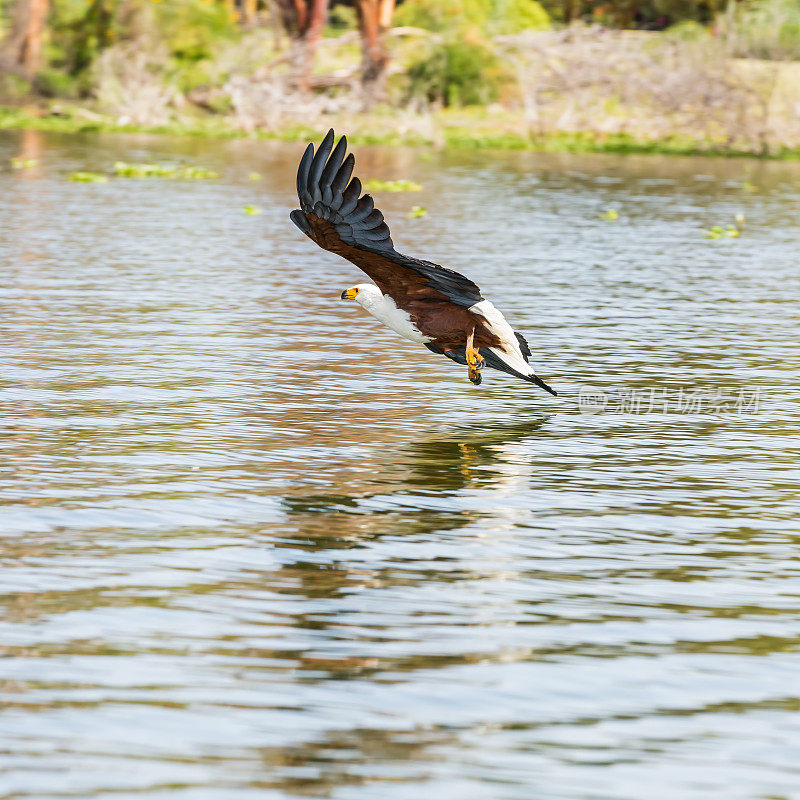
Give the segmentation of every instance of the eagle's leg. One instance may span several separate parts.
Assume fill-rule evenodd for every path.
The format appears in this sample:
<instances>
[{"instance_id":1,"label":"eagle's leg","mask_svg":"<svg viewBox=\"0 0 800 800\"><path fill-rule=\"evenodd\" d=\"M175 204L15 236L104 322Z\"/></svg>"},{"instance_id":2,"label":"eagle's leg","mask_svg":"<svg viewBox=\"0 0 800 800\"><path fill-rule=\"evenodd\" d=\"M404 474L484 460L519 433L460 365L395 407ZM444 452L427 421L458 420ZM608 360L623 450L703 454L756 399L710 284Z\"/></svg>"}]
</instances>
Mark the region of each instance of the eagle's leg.
<instances>
[{"instance_id":1,"label":"eagle's leg","mask_svg":"<svg viewBox=\"0 0 800 800\"><path fill-rule=\"evenodd\" d=\"M468 366L468 376L470 381L475 385L479 385L482 381L481 370L484 361L479 352L474 346L474 327L472 331L468 336L465 355Z\"/></svg>"}]
</instances>

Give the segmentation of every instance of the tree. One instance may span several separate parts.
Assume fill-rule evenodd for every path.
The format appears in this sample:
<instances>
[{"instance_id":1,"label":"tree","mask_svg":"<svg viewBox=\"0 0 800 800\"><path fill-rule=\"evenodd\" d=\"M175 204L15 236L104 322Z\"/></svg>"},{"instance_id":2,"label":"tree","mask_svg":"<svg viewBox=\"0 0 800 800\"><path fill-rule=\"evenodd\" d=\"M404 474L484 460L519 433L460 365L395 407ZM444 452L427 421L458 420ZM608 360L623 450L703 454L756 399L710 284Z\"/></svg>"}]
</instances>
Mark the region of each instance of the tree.
<instances>
[{"instance_id":1,"label":"tree","mask_svg":"<svg viewBox=\"0 0 800 800\"><path fill-rule=\"evenodd\" d=\"M255 25L256 21L258 6L258 0L242 0L242 12L241 16L243 25L247 27Z\"/></svg>"},{"instance_id":2,"label":"tree","mask_svg":"<svg viewBox=\"0 0 800 800\"><path fill-rule=\"evenodd\" d=\"M386 44L386 32L391 25L396 0L356 0L356 5L362 44L362 84L364 91L365 104L369 106L386 98L386 78L389 59L389 54Z\"/></svg>"},{"instance_id":3,"label":"tree","mask_svg":"<svg viewBox=\"0 0 800 800\"><path fill-rule=\"evenodd\" d=\"M279 0L282 23L291 37L289 60L289 78L291 86L301 91L309 91L315 55L323 27L327 19L329 0Z\"/></svg>"},{"instance_id":4,"label":"tree","mask_svg":"<svg viewBox=\"0 0 800 800\"><path fill-rule=\"evenodd\" d=\"M10 31L0 47L0 69L17 73L28 79L32 79L41 66L42 43L46 20L49 9L49 0L17 0L12 10Z\"/></svg>"}]
</instances>

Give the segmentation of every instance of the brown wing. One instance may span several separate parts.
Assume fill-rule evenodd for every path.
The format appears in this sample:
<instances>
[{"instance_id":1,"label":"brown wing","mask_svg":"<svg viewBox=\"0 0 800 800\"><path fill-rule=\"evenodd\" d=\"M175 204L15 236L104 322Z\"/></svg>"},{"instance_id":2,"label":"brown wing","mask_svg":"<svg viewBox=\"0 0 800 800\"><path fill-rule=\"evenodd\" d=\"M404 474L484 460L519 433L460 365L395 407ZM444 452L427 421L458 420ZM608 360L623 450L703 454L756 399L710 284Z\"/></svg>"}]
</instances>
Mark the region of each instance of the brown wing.
<instances>
[{"instance_id":1,"label":"brown wing","mask_svg":"<svg viewBox=\"0 0 800 800\"><path fill-rule=\"evenodd\" d=\"M309 144L300 162L297 177L297 190L301 208L290 213L290 217L297 227L323 248L343 256L364 271L384 293L393 297L399 306L408 299L447 301L467 307L484 300L477 285L461 274L433 263L408 257L396 251L382 213L375 207L371 195L361 195L361 184L358 178L350 179L354 165L353 154L345 155L347 146L346 137L342 136L334 149L334 130L329 130L315 155L313 144Z\"/></svg>"}]
</instances>

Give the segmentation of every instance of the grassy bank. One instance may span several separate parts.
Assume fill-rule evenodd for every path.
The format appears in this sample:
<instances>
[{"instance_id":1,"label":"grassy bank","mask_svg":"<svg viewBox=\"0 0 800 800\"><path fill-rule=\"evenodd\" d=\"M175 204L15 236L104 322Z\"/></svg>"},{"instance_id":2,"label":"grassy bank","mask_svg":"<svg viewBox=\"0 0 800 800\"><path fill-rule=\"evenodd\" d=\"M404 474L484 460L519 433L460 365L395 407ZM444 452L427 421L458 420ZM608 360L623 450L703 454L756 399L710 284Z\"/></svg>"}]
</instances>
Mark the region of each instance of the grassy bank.
<instances>
[{"instance_id":1,"label":"grassy bank","mask_svg":"<svg viewBox=\"0 0 800 800\"><path fill-rule=\"evenodd\" d=\"M561 153L590 153L692 155L800 160L800 148L781 147L764 150L755 144L749 147L731 146L724 142L678 135L651 139L620 133L533 132L522 115L509 112L491 113L482 108L439 111L414 117L389 111L385 113L328 115L313 124L288 120L277 129L248 131L236 127L233 121L216 115L199 115L164 124L146 126L120 122L111 116L77 107L60 107L54 112L38 108L0 106L0 130L36 130L61 133L97 132L114 133L142 133L181 136L225 138L252 138L288 141L315 140L328 126L346 134L355 145L418 146L446 148L514 150Z\"/></svg>"}]
</instances>

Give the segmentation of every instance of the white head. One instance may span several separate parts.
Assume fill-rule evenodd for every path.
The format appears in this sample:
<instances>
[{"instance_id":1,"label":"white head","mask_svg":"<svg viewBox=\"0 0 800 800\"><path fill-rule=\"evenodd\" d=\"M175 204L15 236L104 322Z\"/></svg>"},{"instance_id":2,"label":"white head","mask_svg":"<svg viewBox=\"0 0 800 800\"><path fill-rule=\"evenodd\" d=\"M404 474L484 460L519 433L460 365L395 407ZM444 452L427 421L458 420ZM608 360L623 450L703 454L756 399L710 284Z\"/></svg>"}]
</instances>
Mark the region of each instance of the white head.
<instances>
[{"instance_id":1,"label":"white head","mask_svg":"<svg viewBox=\"0 0 800 800\"><path fill-rule=\"evenodd\" d=\"M359 284L342 292L341 299L354 301L362 307L368 313L405 338L418 343L424 343L432 341L431 337L424 335L413 322L408 312L398 307L391 296L383 294L375 284Z\"/></svg>"},{"instance_id":2,"label":"white head","mask_svg":"<svg viewBox=\"0 0 800 800\"><path fill-rule=\"evenodd\" d=\"M383 304L384 300L383 294L377 286L373 284L360 284L345 290L341 294L341 300L353 300L368 311L377 305Z\"/></svg>"}]
</instances>

